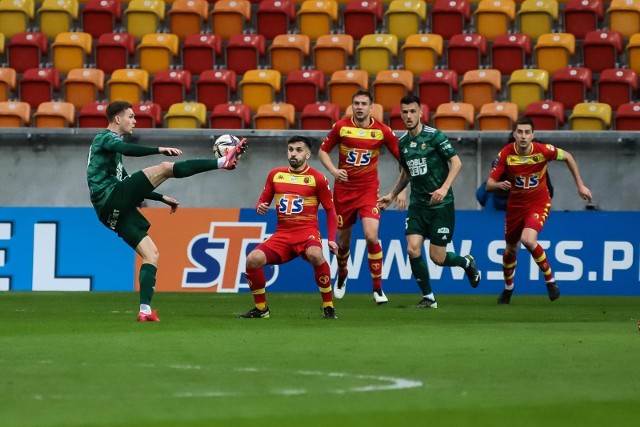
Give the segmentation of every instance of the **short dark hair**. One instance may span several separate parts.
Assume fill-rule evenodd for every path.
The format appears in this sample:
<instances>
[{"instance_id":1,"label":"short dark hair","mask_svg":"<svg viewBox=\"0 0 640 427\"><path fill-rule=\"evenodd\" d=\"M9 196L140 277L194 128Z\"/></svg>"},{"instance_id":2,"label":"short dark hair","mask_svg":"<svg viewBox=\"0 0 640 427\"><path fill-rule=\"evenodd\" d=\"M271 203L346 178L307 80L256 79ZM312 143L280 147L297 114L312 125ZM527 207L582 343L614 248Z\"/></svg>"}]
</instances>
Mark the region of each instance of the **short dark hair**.
<instances>
[{"instance_id":1,"label":"short dark hair","mask_svg":"<svg viewBox=\"0 0 640 427\"><path fill-rule=\"evenodd\" d=\"M521 118L515 121L513 125L513 131L515 131L518 125L530 125L533 132L534 130L535 132L534 122L529 118L528 118L524 117L526 118Z\"/></svg>"},{"instance_id":2,"label":"short dark hair","mask_svg":"<svg viewBox=\"0 0 640 427\"><path fill-rule=\"evenodd\" d=\"M311 141L307 137L299 135L295 135L291 137L290 137L287 143L288 144L296 143L297 142L301 142L305 144L310 151L311 149Z\"/></svg>"},{"instance_id":3,"label":"short dark hair","mask_svg":"<svg viewBox=\"0 0 640 427\"><path fill-rule=\"evenodd\" d=\"M132 108L132 104L126 101L114 101L107 106L106 111L106 115L109 123L113 122L114 118L128 109Z\"/></svg>"},{"instance_id":4,"label":"short dark hair","mask_svg":"<svg viewBox=\"0 0 640 427\"><path fill-rule=\"evenodd\" d=\"M373 95L369 92L365 90L361 89L357 91L356 91L352 97L352 99L351 97L352 103L356 96L366 96L370 101L373 105L374 100Z\"/></svg>"},{"instance_id":5,"label":"short dark hair","mask_svg":"<svg viewBox=\"0 0 640 427\"><path fill-rule=\"evenodd\" d=\"M415 95L406 95L400 100L400 104L406 104L417 103L420 108L421 105L421 101L419 97Z\"/></svg>"}]
</instances>

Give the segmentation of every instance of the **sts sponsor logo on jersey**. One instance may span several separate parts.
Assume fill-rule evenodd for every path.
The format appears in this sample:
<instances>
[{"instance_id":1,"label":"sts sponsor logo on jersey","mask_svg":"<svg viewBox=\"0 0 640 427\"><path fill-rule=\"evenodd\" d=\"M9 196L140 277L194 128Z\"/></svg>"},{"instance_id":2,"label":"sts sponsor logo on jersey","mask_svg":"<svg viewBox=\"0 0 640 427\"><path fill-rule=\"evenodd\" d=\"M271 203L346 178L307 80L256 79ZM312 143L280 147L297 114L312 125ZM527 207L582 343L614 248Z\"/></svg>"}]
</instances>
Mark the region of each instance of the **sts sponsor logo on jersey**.
<instances>
[{"instance_id":1,"label":"sts sponsor logo on jersey","mask_svg":"<svg viewBox=\"0 0 640 427\"><path fill-rule=\"evenodd\" d=\"M368 165L371 161L372 153L367 149L358 148L354 148L348 152L346 158L346 162L355 166L363 166Z\"/></svg>"},{"instance_id":2,"label":"sts sponsor logo on jersey","mask_svg":"<svg viewBox=\"0 0 640 427\"><path fill-rule=\"evenodd\" d=\"M298 195L290 194L284 194L278 201L278 212L288 215L301 213L303 210L303 205L304 199Z\"/></svg>"}]
</instances>

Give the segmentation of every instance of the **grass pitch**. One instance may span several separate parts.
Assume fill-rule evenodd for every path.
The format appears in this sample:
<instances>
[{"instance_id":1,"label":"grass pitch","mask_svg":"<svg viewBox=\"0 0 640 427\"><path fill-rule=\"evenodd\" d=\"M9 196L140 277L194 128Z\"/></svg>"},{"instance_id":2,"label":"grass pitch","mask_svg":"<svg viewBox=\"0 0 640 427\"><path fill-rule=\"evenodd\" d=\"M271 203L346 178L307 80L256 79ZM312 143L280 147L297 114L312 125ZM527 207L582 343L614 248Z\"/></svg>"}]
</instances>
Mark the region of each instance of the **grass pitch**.
<instances>
[{"instance_id":1,"label":"grass pitch","mask_svg":"<svg viewBox=\"0 0 640 427\"><path fill-rule=\"evenodd\" d=\"M438 296L438 310L415 309L416 295L391 295L387 306L376 306L368 295L349 294L335 305L339 321L322 319L318 294L268 293L272 315L271 319L239 320L234 315L252 307L250 294L156 294L154 301L163 321L159 323L136 323L137 295L130 293L0 293L0 426L403 426L407 425L568 426L636 426L640 415L640 333L637 328L640 297L562 297L552 304L543 296L514 295L511 306L497 306L494 296Z\"/></svg>"}]
</instances>

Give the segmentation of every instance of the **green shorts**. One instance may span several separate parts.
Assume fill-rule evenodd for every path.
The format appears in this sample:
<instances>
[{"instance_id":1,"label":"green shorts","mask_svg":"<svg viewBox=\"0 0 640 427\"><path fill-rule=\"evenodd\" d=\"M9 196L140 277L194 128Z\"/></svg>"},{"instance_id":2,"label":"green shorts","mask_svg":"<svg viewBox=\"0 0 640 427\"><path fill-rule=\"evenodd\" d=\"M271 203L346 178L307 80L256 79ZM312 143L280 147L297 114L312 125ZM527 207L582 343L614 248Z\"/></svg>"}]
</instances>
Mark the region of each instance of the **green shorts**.
<instances>
[{"instance_id":1,"label":"green shorts","mask_svg":"<svg viewBox=\"0 0 640 427\"><path fill-rule=\"evenodd\" d=\"M143 172L139 171L128 177L119 183L115 185L111 193L101 209L99 216L101 222L110 229L114 231L130 246L135 249L142 239L147 236L147 232L150 227L150 224L137 208L142 202L154 189L149 180Z\"/></svg>"},{"instance_id":2,"label":"green shorts","mask_svg":"<svg viewBox=\"0 0 640 427\"><path fill-rule=\"evenodd\" d=\"M455 222L455 211L453 203L449 203L437 209L429 209L410 205L408 211L405 223L405 235L420 235L430 240L430 243L436 246L445 246L452 241Z\"/></svg>"}]
</instances>

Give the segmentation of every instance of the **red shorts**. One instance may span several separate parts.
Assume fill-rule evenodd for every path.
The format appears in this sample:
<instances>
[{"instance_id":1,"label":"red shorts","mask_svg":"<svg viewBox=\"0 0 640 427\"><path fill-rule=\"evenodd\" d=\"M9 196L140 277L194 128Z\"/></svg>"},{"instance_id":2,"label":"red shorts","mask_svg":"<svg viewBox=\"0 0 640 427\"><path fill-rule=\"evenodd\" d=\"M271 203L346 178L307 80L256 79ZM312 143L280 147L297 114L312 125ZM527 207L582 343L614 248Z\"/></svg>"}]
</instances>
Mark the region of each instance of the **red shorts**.
<instances>
[{"instance_id":1,"label":"red shorts","mask_svg":"<svg viewBox=\"0 0 640 427\"><path fill-rule=\"evenodd\" d=\"M380 221L380 212L377 206L378 192L378 188L345 188L342 186L336 186L334 192L334 202L338 219L338 229L350 228L356 222L358 215L362 218L372 218Z\"/></svg>"},{"instance_id":2,"label":"red shorts","mask_svg":"<svg viewBox=\"0 0 640 427\"><path fill-rule=\"evenodd\" d=\"M508 243L517 243L521 238L522 232L524 228L530 228L535 230L539 233L543 227L549 214L551 206L551 200L547 199L525 207L517 206L508 206L507 211L505 225L505 241Z\"/></svg>"},{"instance_id":3,"label":"red shorts","mask_svg":"<svg viewBox=\"0 0 640 427\"><path fill-rule=\"evenodd\" d=\"M316 246L322 248L322 242L319 230L315 229L308 229L297 231L278 231L272 235L265 241L256 248L264 252L267 258L267 264L283 264L297 257L307 260L305 253L308 247Z\"/></svg>"}]
</instances>

